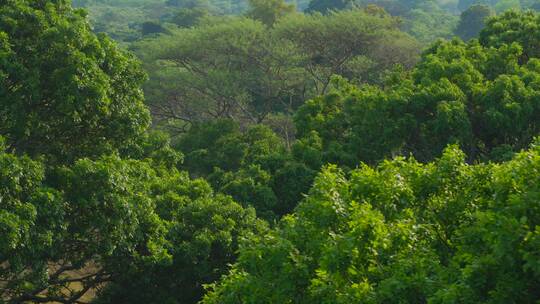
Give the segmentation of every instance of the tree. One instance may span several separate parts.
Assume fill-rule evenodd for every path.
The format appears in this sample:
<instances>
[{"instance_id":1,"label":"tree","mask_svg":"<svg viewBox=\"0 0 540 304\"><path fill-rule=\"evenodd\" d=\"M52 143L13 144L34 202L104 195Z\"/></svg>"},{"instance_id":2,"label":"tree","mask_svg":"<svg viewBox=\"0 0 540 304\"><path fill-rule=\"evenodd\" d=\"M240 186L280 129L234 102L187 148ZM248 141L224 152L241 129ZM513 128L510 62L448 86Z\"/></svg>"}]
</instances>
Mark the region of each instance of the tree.
<instances>
[{"instance_id":1,"label":"tree","mask_svg":"<svg viewBox=\"0 0 540 304\"><path fill-rule=\"evenodd\" d=\"M458 3L458 7L459 11L463 12L470 8L471 6L480 5L484 5L491 6L493 1L487 0L459 0Z\"/></svg>"},{"instance_id":2,"label":"tree","mask_svg":"<svg viewBox=\"0 0 540 304\"><path fill-rule=\"evenodd\" d=\"M429 45L440 38L445 39L451 39L454 30L459 20L459 16L451 14L437 6L435 2L423 2L422 5L413 8L405 15L404 26L404 30L426 46Z\"/></svg>"},{"instance_id":3,"label":"tree","mask_svg":"<svg viewBox=\"0 0 540 304\"><path fill-rule=\"evenodd\" d=\"M536 83L530 79L536 79L538 59L534 58L520 66L520 60L523 56L521 47L517 42L510 45L504 44L498 48L484 47L475 41L465 44L458 41L436 43L422 55L422 59L411 74L398 72L392 74L384 87L364 87L360 89L343 85L339 90L307 102L298 111L295 119L299 137L312 136L313 131L322 141L321 154L324 162L332 162L351 167L361 161L373 164L391 156L412 154L421 161L429 161L438 156L447 144L460 143L470 160L503 160L510 154L524 148L540 130L536 117L539 113L540 105L536 96Z\"/></svg>"},{"instance_id":4,"label":"tree","mask_svg":"<svg viewBox=\"0 0 540 304\"><path fill-rule=\"evenodd\" d=\"M496 12L501 13L510 10L514 10L519 11L521 8L521 2L518 0L499 0L494 6Z\"/></svg>"},{"instance_id":5,"label":"tree","mask_svg":"<svg viewBox=\"0 0 540 304\"><path fill-rule=\"evenodd\" d=\"M467 41L478 36L478 35L485 25L485 20L489 17L493 16L494 13L489 6L483 5L472 5L468 9L461 13L460 20L459 24L455 31L458 36L465 41Z\"/></svg>"},{"instance_id":6,"label":"tree","mask_svg":"<svg viewBox=\"0 0 540 304\"><path fill-rule=\"evenodd\" d=\"M249 0L249 5L250 7L247 13L247 16L260 21L268 26L272 26L278 19L288 14L293 13L296 9L294 5L287 4L284 0Z\"/></svg>"},{"instance_id":7,"label":"tree","mask_svg":"<svg viewBox=\"0 0 540 304\"><path fill-rule=\"evenodd\" d=\"M73 166L60 168L45 181L42 166L26 158L19 158L2 152L0 161L5 164L1 178L5 181L1 189L5 203L0 212L0 227L8 238L1 241L0 254L3 266L0 276L6 284L2 286L2 299L11 302L77 301L90 290L95 290L107 281L104 298L141 300L173 297L194 304L201 296L203 283L210 283L224 273L226 264L233 261L239 235L264 229L264 225L256 218L253 210L243 208L224 195L214 195L209 185L202 180L190 180L186 174L148 159L144 161L123 160L115 156L107 156L95 161L84 159L77 161ZM172 284L180 284L184 287L167 294ZM149 285L146 280L151 279L153 285ZM151 289L142 291L143 285Z\"/></svg>"},{"instance_id":8,"label":"tree","mask_svg":"<svg viewBox=\"0 0 540 304\"><path fill-rule=\"evenodd\" d=\"M154 203L146 196L139 195L148 189L146 185L151 178L149 166L141 163L126 162L114 157L107 157L95 162L86 159L78 161L72 168L60 168L47 187L43 167L25 157L21 158L2 152L2 162L10 161L11 166L4 166L2 190L4 202L1 209L3 230L11 237L7 239L8 243L1 247L0 256L2 260L2 299L14 303L26 302L76 301L85 295L88 291L113 278L123 266L128 265L138 259L164 260L167 256L162 248L163 227L154 210Z\"/></svg>"},{"instance_id":9,"label":"tree","mask_svg":"<svg viewBox=\"0 0 540 304\"><path fill-rule=\"evenodd\" d=\"M0 243L0 278L3 282L0 291L0 300L17 299L24 293L37 287L47 270L47 264L40 260L43 250L54 245L50 232L61 229L62 206L61 193L47 187L43 187L44 171L43 165L26 157L19 157L5 152L4 139L0 137L0 160L1 168L0 173L2 202L0 212L0 229L2 236Z\"/></svg>"},{"instance_id":10,"label":"tree","mask_svg":"<svg viewBox=\"0 0 540 304\"><path fill-rule=\"evenodd\" d=\"M264 235L254 235L241 244L239 257L227 276L210 288L202 303L367 303L407 303L508 302L533 303L540 299L535 287L540 283L538 275L538 228L540 223L534 198L539 194L540 150L535 143L528 151L518 154L512 161L499 165L467 165L464 161L465 155L455 147L449 147L440 159L428 164L421 164L412 159L399 158L384 162L375 168L364 165L346 175L334 166L329 166L318 175L312 189L293 214L284 218L277 227Z\"/></svg>"},{"instance_id":11,"label":"tree","mask_svg":"<svg viewBox=\"0 0 540 304\"><path fill-rule=\"evenodd\" d=\"M143 36L145 36L155 34L167 33L169 31L162 26L157 22L148 21L141 24L141 32Z\"/></svg>"},{"instance_id":12,"label":"tree","mask_svg":"<svg viewBox=\"0 0 540 304\"><path fill-rule=\"evenodd\" d=\"M248 18L210 19L198 27L176 31L171 35L137 43L135 50L143 59L150 73L150 82L144 87L154 114L174 132L183 132L194 123L219 118L233 119L244 125L262 123L274 114L289 115L307 99L326 92L332 75L339 74L357 83L377 82L384 70L398 63L410 68L415 63L418 46L411 37L399 31L399 21L387 15L354 10L345 12L333 13L326 16L316 15L283 17L271 28Z\"/></svg>"},{"instance_id":13,"label":"tree","mask_svg":"<svg viewBox=\"0 0 540 304\"><path fill-rule=\"evenodd\" d=\"M244 235L264 233L265 225L255 217L253 208L243 208L229 197L214 193L211 187L203 180L190 180L186 173L164 168L158 171L159 177L150 183L150 195L156 207L155 211L166 228L164 237L166 251L170 259L164 262L157 260L146 260L124 267L122 272L99 295L97 303L196 303L201 299L203 292L202 286L216 280L224 274L228 264L234 261L239 240Z\"/></svg>"},{"instance_id":14,"label":"tree","mask_svg":"<svg viewBox=\"0 0 540 304\"><path fill-rule=\"evenodd\" d=\"M211 15L207 8L201 7L195 7L193 8L182 8L178 10L172 18L172 22L180 27L191 27L197 25L203 19Z\"/></svg>"},{"instance_id":15,"label":"tree","mask_svg":"<svg viewBox=\"0 0 540 304\"><path fill-rule=\"evenodd\" d=\"M509 44L516 42L520 44L523 49L522 55L520 59L520 63L525 63L529 58L540 57L540 48L539 50L540 40L538 34L540 30L540 15L531 11L523 12L509 11L488 20L485 28L480 34L479 40L481 44L487 47L500 47L504 44Z\"/></svg>"},{"instance_id":16,"label":"tree","mask_svg":"<svg viewBox=\"0 0 540 304\"><path fill-rule=\"evenodd\" d=\"M8 150L33 156L44 155L52 161L66 163L85 156L93 157L127 145L145 131L149 123L149 114L143 103L143 96L139 87L146 77L133 57L122 51L109 39L102 35L97 36L92 33L82 11L72 9L67 1L7 1L0 2L0 76L0 134L5 137Z\"/></svg>"},{"instance_id":17,"label":"tree","mask_svg":"<svg viewBox=\"0 0 540 304\"><path fill-rule=\"evenodd\" d=\"M332 12L325 16L317 15L305 15L285 18L275 26L275 35L280 39L288 41L297 47L305 58L304 68L309 75L314 87L315 96L328 93L331 78L335 75L340 75L358 84L363 83L377 83L384 72L397 64L409 68L413 66L417 58L418 44L413 38L399 30L400 21L375 7L368 7L363 10L357 9L338 12Z\"/></svg>"},{"instance_id":18,"label":"tree","mask_svg":"<svg viewBox=\"0 0 540 304\"><path fill-rule=\"evenodd\" d=\"M109 299L151 300L157 298L155 291L166 301L172 297L179 301L196 303L202 295L202 285L212 282L225 272L227 264L234 261L239 237L264 230L265 224L257 219L253 208L244 208L227 196L216 194L204 180L193 180L177 169L182 156L170 147L170 139L161 132L148 132L148 112L142 102L141 83L144 77L137 62L106 38L92 34L82 12L74 10L64 1L17 1L0 2L0 101L4 106L0 112L0 130L7 138L0 137L0 296L0 302L13 303L78 303L92 300L88 293L98 293L105 302ZM170 293L165 292L174 283L183 286ZM152 278L154 285L147 285L146 278Z\"/></svg>"},{"instance_id":19,"label":"tree","mask_svg":"<svg viewBox=\"0 0 540 304\"><path fill-rule=\"evenodd\" d=\"M149 102L157 116L171 121L180 126L194 122L220 118L233 118L242 123L260 123L272 112L290 108L301 101L304 87L302 72L296 68L301 58L290 44L281 44L269 35L267 27L261 23L247 18L235 18L232 20L207 24L196 28L184 29L174 32L172 37L161 37L154 40L143 42L136 47L148 53L141 55L150 66L152 81L148 84ZM161 79L165 79L167 87L163 87Z\"/></svg>"},{"instance_id":20,"label":"tree","mask_svg":"<svg viewBox=\"0 0 540 304\"><path fill-rule=\"evenodd\" d=\"M253 126L242 132L237 124L229 120L217 121L197 124L179 140L177 148L185 154L185 161L182 166L194 176L205 177L217 191L230 195L238 202L255 208L259 217L271 221L292 210L303 193L307 191L312 180L315 172L319 167L310 168L302 164L300 160L289 153L284 146L283 140L267 127L262 125Z\"/></svg>"},{"instance_id":21,"label":"tree","mask_svg":"<svg viewBox=\"0 0 540 304\"><path fill-rule=\"evenodd\" d=\"M349 0L335 0L331 1L321 0L311 0L306 10L304 11L311 13L315 12L319 12L324 14L328 13L332 11L342 10L348 8L354 8L354 2Z\"/></svg>"}]
</instances>

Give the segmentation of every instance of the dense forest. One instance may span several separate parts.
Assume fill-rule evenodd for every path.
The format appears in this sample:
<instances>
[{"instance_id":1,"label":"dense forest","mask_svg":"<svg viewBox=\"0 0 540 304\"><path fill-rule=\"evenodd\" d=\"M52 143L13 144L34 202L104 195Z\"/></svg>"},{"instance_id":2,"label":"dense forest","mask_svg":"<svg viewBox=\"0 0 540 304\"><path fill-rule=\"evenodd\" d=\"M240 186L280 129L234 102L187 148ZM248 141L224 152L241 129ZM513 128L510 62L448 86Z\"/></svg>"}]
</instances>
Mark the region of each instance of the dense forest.
<instances>
[{"instance_id":1,"label":"dense forest","mask_svg":"<svg viewBox=\"0 0 540 304\"><path fill-rule=\"evenodd\" d=\"M540 0L63 0L0 0L0 303L41 303L292 304L407 303L414 304L501 303L540 304L540 12Z\"/></svg>"}]
</instances>

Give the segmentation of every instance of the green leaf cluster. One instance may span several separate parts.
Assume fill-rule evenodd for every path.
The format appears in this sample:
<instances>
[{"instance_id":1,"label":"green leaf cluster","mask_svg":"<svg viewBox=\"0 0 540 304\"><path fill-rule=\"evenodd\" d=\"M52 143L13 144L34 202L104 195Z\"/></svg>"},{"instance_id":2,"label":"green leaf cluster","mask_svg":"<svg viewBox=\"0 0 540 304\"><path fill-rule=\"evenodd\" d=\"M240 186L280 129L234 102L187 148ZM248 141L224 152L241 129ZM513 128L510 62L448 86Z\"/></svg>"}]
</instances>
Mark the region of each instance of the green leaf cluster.
<instances>
[{"instance_id":1,"label":"green leaf cluster","mask_svg":"<svg viewBox=\"0 0 540 304\"><path fill-rule=\"evenodd\" d=\"M526 147L540 130L538 122L540 109L537 84L539 60L526 56L520 40L507 44L493 45L474 40L468 43L454 40L446 42L438 42L424 52L421 60L410 73L397 70L389 75L387 83L383 87L365 86L360 88L344 85L327 95L310 100L297 111L295 119L299 137L318 136L322 141L321 157L325 161L352 167L360 161L373 163L398 155L413 155L422 162L436 158L448 144L458 143L467 154L468 160L506 160L510 154ZM497 20L504 20L514 13L509 13L491 20L482 35L487 38Z\"/></svg>"},{"instance_id":2,"label":"green leaf cluster","mask_svg":"<svg viewBox=\"0 0 540 304\"><path fill-rule=\"evenodd\" d=\"M230 120L218 120L213 122L196 125L178 141L177 148L185 154L185 160L181 167L194 176L204 177L213 185L216 190L230 195L237 201L246 206L251 206L255 208L259 217L272 221L284 214L290 212L301 198L301 194L307 191L316 172L321 164L316 164L311 167L304 164L303 160L290 153L286 148L283 140L268 127L261 125L252 126L243 133L237 124Z\"/></svg>"},{"instance_id":3,"label":"green leaf cluster","mask_svg":"<svg viewBox=\"0 0 540 304\"><path fill-rule=\"evenodd\" d=\"M241 236L265 231L265 223L255 217L254 209L235 203L230 196L215 193L207 181L189 178L187 173L177 170L183 156L171 147L169 137L164 133L149 130L149 112L145 106L140 86L145 77L138 62L105 36L93 34L82 11L72 9L66 0L48 1L0 0L0 280L0 303L86 302L98 295L103 302L143 300L165 302L183 297L192 304L202 297L203 285L212 282L225 273L227 264L235 260L237 245ZM133 277L145 277L148 281L132 281Z\"/></svg>"},{"instance_id":4,"label":"green leaf cluster","mask_svg":"<svg viewBox=\"0 0 540 304\"><path fill-rule=\"evenodd\" d=\"M92 33L82 11L72 9L67 1L43 1L5 0L0 3L0 89L0 135L5 138L8 149L33 156L45 155L55 162L69 162L81 157L100 155L128 145L144 133L150 122L149 113L143 102L143 96L140 86L146 78L137 61L104 35L97 36Z\"/></svg>"},{"instance_id":5,"label":"green leaf cluster","mask_svg":"<svg viewBox=\"0 0 540 304\"><path fill-rule=\"evenodd\" d=\"M234 119L242 125L267 122L275 114L289 115L306 100L328 92L332 75L338 74L356 83L377 83L385 70L397 64L412 68L419 49L415 39L400 31L398 20L379 10L363 10L357 9L321 15L289 14L271 22L271 27L253 19L238 17L204 19L195 27L173 30L171 35L163 35L134 44L133 49L142 59L150 75L150 80L145 86L147 101L160 123L175 133L181 133L195 123L218 119Z\"/></svg>"},{"instance_id":6,"label":"green leaf cluster","mask_svg":"<svg viewBox=\"0 0 540 304\"><path fill-rule=\"evenodd\" d=\"M383 162L375 168L364 165L347 174L334 166L327 166L317 177L313 187L292 215L284 217L277 228L264 235L254 236L242 243L239 257L228 275L210 288L202 303L453 303L534 303L540 299L536 289L539 283L538 261L538 203L540 172L540 151L535 143L529 150L518 154L510 161L503 164L467 165L463 152L453 146L446 149L442 157L431 163L422 164L413 159L400 158Z\"/></svg>"}]
</instances>

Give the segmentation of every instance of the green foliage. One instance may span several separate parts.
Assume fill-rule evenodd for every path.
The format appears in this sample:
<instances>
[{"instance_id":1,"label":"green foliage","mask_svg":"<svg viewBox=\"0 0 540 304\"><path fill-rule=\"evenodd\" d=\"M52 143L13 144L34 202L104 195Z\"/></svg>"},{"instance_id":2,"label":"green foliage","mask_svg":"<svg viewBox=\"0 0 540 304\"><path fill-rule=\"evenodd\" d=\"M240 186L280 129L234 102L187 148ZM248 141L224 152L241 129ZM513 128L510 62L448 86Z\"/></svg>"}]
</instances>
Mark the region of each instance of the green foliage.
<instances>
[{"instance_id":1,"label":"green foliage","mask_svg":"<svg viewBox=\"0 0 540 304\"><path fill-rule=\"evenodd\" d=\"M147 84L148 101L159 117L172 121L173 126L216 118L226 118L233 117L255 123L260 122L269 112L286 106L290 91L301 85L300 81L293 77L299 74L294 70L288 69L287 65L300 59L290 55L289 46L283 49L267 36L267 27L250 19L238 18L233 20L175 31L171 37L162 37L137 44L137 50L143 50L142 58L149 66L152 80Z\"/></svg>"},{"instance_id":2,"label":"green foliage","mask_svg":"<svg viewBox=\"0 0 540 304\"><path fill-rule=\"evenodd\" d=\"M71 9L68 0L0 0L0 303L198 303L348 303L540 303L540 216L540 139L523 151L540 132L540 56L537 36L538 14L511 11L489 19L478 40L439 41L424 51L416 67L418 44L402 28L425 42L450 35L457 20L458 1L383 0L330 3L312 2L314 14L293 13L293 6L277 0L252 0L246 13L246 2L183 0L77 0L75 4L89 7L95 32L107 31L125 42L142 39L130 46L143 60L151 78L144 88L156 116L155 129L148 131L150 120L141 89L145 77L138 62L105 36L92 34L85 11ZM476 35L489 11L488 7L474 6L463 13L458 31L466 40ZM499 10L508 6L534 7L534 1L489 3ZM223 12L245 13L246 17L221 16ZM394 18L375 3L404 18ZM162 127L178 136L171 139Z\"/></svg>"},{"instance_id":3,"label":"green foliage","mask_svg":"<svg viewBox=\"0 0 540 304\"><path fill-rule=\"evenodd\" d=\"M114 39L118 41L126 44L142 38L141 29L144 23L149 22L158 22L166 28L169 21L184 27L188 27L194 24L193 20L199 18L201 13L208 13L212 15L240 15L246 13L249 8L249 2L246 0L237 0L233 1L225 0L104 0L73 0L74 6L83 8L88 11L92 26L96 32L105 33ZM307 4L308 0L301 0L287 5L292 7L294 3L304 8Z\"/></svg>"},{"instance_id":4,"label":"green foliage","mask_svg":"<svg viewBox=\"0 0 540 304\"><path fill-rule=\"evenodd\" d=\"M213 171L214 167L221 167L228 171L239 169L247 152L248 144L241 144L241 135L238 125L229 120L220 120L206 124L195 124L180 140L178 144L178 149L182 151L186 155L184 165L187 171L196 176L207 175Z\"/></svg>"},{"instance_id":5,"label":"green foliage","mask_svg":"<svg viewBox=\"0 0 540 304\"><path fill-rule=\"evenodd\" d=\"M353 1L341 0L334 0L330 1L324 0L311 0L305 12L313 13L314 12L324 13L322 14L328 13L332 11L342 10L347 8L351 8L354 6Z\"/></svg>"},{"instance_id":6,"label":"green foliage","mask_svg":"<svg viewBox=\"0 0 540 304\"><path fill-rule=\"evenodd\" d=\"M248 0L227 1L229 0L166 0L167 5L183 8L191 8L199 6L204 6L209 8L213 11L215 11L220 14L231 15L237 15L243 13L247 10L248 6Z\"/></svg>"},{"instance_id":7,"label":"green foliage","mask_svg":"<svg viewBox=\"0 0 540 304\"><path fill-rule=\"evenodd\" d=\"M424 44L428 45L438 39L450 39L453 35L454 29L458 23L459 17L453 14L450 14L437 6L432 2L428 2L421 6L415 7L406 13L404 22L405 28L403 29Z\"/></svg>"},{"instance_id":8,"label":"green foliage","mask_svg":"<svg viewBox=\"0 0 540 304\"><path fill-rule=\"evenodd\" d=\"M495 4L494 9L498 12L504 12L510 10L520 10L521 8L521 4L519 0L500 0Z\"/></svg>"},{"instance_id":9,"label":"green foliage","mask_svg":"<svg viewBox=\"0 0 540 304\"><path fill-rule=\"evenodd\" d=\"M42 165L25 157L19 158L3 152L0 156L2 186L0 190L2 201L0 216L0 229L5 237L0 244L0 259L3 264L0 278L8 284L3 286L2 297L13 302L50 300L57 298L73 301L79 299L88 290L103 282L110 282L102 298L115 302L133 299L181 299L194 303L202 296L201 284L212 282L224 273L227 263L233 263L239 235L264 229L264 225L256 219L253 209L244 209L230 198L215 194L204 180L190 180L186 173L181 173L170 167L162 167L152 160L141 161L120 159L116 156L105 156L96 161L81 159L72 166L57 169L45 180ZM170 290L171 284L179 284L182 288ZM75 288L73 282L78 282L83 287Z\"/></svg>"},{"instance_id":10,"label":"green foliage","mask_svg":"<svg viewBox=\"0 0 540 304\"><path fill-rule=\"evenodd\" d=\"M147 21L141 24L141 32L143 36L151 35L154 34L158 34L167 33L169 32L158 23L150 21Z\"/></svg>"},{"instance_id":11,"label":"green foliage","mask_svg":"<svg viewBox=\"0 0 540 304\"><path fill-rule=\"evenodd\" d=\"M33 161L26 157L19 158L13 155L5 153L3 146L0 155L0 178L2 186L0 194L2 208L0 212L0 229L2 236L0 243L0 260L9 262L13 269L17 269L24 260L32 257L32 252L26 249L33 243L38 248L50 244L51 240L47 232L35 228L38 217L38 211L50 211L53 215L58 203L55 197L56 192L40 188L44 175L43 167L39 162ZM3 268L0 274L3 278L9 272L8 267ZM50 222L45 218L40 217L41 220L46 220L48 224L54 224L54 220ZM12 286L23 285L14 281ZM44 206L38 206L39 202Z\"/></svg>"},{"instance_id":12,"label":"green foliage","mask_svg":"<svg viewBox=\"0 0 540 304\"><path fill-rule=\"evenodd\" d=\"M170 18L174 9L166 5L165 0L73 0L73 6L79 8L84 8L88 13L93 30L98 33L105 33L112 38L121 43L128 43L142 38L141 27L144 22L153 22Z\"/></svg>"},{"instance_id":13,"label":"green foliage","mask_svg":"<svg viewBox=\"0 0 540 304\"><path fill-rule=\"evenodd\" d=\"M482 5L491 6L494 1L486 0L459 0L458 5L458 7L459 11L463 12L470 8L471 7L477 5Z\"/></svg>"},{"instance_id":14,"label":"green foliage","mask_svg":"<svg viewBox=\"0 0 540 304\"><path fill-rule=\"evenodd\" d=\"M148 132L147 132L136 140L133 144L120 151L122 155L126 156L127 158L138 159L149 159L157 165L168 167L177 167L183 160L183 155L171 147L170 137L167 133L160 131L153 130Z\"/></svg>"},{"instance_id":15,"label":"green foliage","mask_svg":"<svg viewBox=\"0 0 540 304\"><path fill-rule=\"evenodd\" d=\"M140 195L149 189L144 185L152 179L151 170L147 164L123 161L116 157L105 157L95 162L84 158L71 167L60 168L48 178L47 182L41 165L25 157L19 158L2 152L1 160L3 164L1 193L2 203L2 229L7 237L0 248L0 257L3 266L0 275L5 284L2 289L2 298L14 303L29 301L51 301L57 297L71 301L79 299L88 289L108 280L122 268L137 260L159 260L168 259L163 247L163 227L154 209L154 204L148 196ZM88 274L80 279L75 270L82 270ZM78 282L81 286L74 288L71 282Z\"/></svg>"},{"instance_id":16,"label":"green foliage","mask_svg":"<svg viewBox=\"0 0 540 304\"><path fill-rule=\"evenodd\" d=\"M416 41L408 35L399 30L400 21L387 14L382 10L369 7L363 10L357 9L347 11L333 12L323 16L317 14L313 15L292 16L275 25L276 35L282 39L288 40L300 50L302 55L306 60L304 68L311 77L310 81L315 82L315 91L319 94L323 94L329 90L330 81L334 75L340 75L358 84L378 82L382 73L396 65L402 65L406 67L412 67L416 61L416 55L419 47Z\"/></svg>"},{"instance_id":17,"label":"green foliage","mask_svg":"<svg viewBox=\"0 0 540 304\"><path fill-rule=\"evenodd\" d=\"M502 160L502 149L508 152L522 150L540 130L537 118L540 114L540 105L537 97L538 59L531 59L527 64L519 65L522 49L519 44L502 45L497 48L481 45L474 41L467 44L457 41L438 43L424 53L421 61L411 74L398 73L390 77L386 87L343 88L339 91L310 101L300 108L295 119L300 139L314 133L322 139L322 162L333 162L351 167L360 161L375 163L383 159L397 155L413 155L422 161L431 160L439 155L446 144L459 143L467 153L469 160Z\"/></svg>"},{"instance_id":18,"label":"green foliage","mask_svg":"<svg viewBox=\"0 0 540 304\"><path fill-rule=\"evenodd\" d=\"M464 163L464 154L454 147L448 148L442 157L433 163L423 165L412 159L398 159L383 162L375 169L365 166L352 171L347 178L339 169L329 166L319 174L308 196L298 207L293 215L285 217L275 229L265 235L254 236L242 243L239 258L228 275L212 287L202 303L479 303L534 303L540 299L536 289L539 283L537 264L538 204L540 173L540 150L534 145L529 151L520 153L510 162L500 165L482 165L470 166Z\"/></svg>"},{"instance_id":19,"label":"green foliage","mask_svg":"<svg viewBox=\"0 0 540 304\"><path fill-rule=\"evenodd\" d=\"M331 77L335 74L341 75L356 83L378 82L383 71L398 63L410 68L415 63L418 46L411 37L399 31L399 21L381 12L353 10L333 13L326 16L294 14L280 18L271 28L248 18L206 18L201 26L173 31L171 36L163 36L137 43L134 47L135 52L142 58L150 72L150 81L145 88L149 103L157 117L174 132L183 131L193 123L220 118L232 118L244 125L265 122L274 113L289 114L307 99L328 91Z\"/></svg>"},{"instance_id":20,"label":"green foliage","mask_svg":"<svg viewBox=\"0 0 540 304\"><path fill-rule=\"evenodd\" d=\"M459 24L455 31L458 36L465 41L467 41L473 38L476 38L482 29L484 28L486 19L494 15L494 13L489 6L483 5L472 5L468 9L461 13L460 20Z\"/></svg>"},{"instance_id":21,"label":"green foliage","mask_svg":"<svg viewBox=\"0 0 540 304\"><path fill-rule=\"evenodd\" d=\"M249 0L250 7L246 15L256 20L258 20L267 25L271 26L280 18L295 11L294 5L287 4L284 0Z\"/></svg>"},{"instance_id":22,"label":"green foliage","mask_svg":"<svg viewBox=\"0 0 540 304\"><path fill-rule=\"evenodd\" d=\"M250 165L249 167L241 169L235 172L225 172L218 168L209 176L209 180L222 192L232 196L234 200L254 207L257 211L258 216L265 219L272 220L276 217L275 211L277 210L277 198L271 187L272 176L258 165Z\"/></svg>"},{"instance_id":23,"label":"green foliage","mask_svg":"<svg viewBox=\"0 0 540 304\"><path fill-rule=\"evenodd\" d=\"M424 44L429 44L439 38L450 38L458 19L454 12L453 8L444 6L444 1L425 1L421 0L417 1L381 0L357 0L353 1L343 0L312 0L305 12L308 13L317 13L328 14L334 11L345 10L350 10L358 7L368 9L375 7L382 8L393 16L399 17L403 22L402 29Z\"/></svg>"},{"instance_id":24,"label":"green foliage","mask_svg":"<svg viewBox=\"0 0 540 304\"><path fill-rule=\"evenodd\" d=\"M109 39L91 33L83 12L73 9L64 1L16 1L0 1L0 141L0 302L14 303L75 302L93 300L85 296L106 286L100 301L121 301L186 299L181 302L196 303L202 294L202 285L213 281L225 272L227 263L234 262L239 236L265 230L265 225L255 217L255 211L235 203L230 197L215 193L205 180L193 180L175 168L182 162L182 155L171 148L169 136L161 132L147 132L150 117L142 101L141 82L145 78L137 62ZM255 131L249 137L254 144L247 154L252 162L258 161L260 152L271 148L258 143L259 132ZM171 284L183 286L169 293Z\"/></svg>"},{"instance_id":25,"label":"green foliage","mask_svg":"<svg viewBox=\"0 0 540 304\"><path fill-rule=\"evenodd\" d=\"M182 8L176 12L174 16L172 17L171 22L181 27L190 27L198 25L202 20L210 15L208 9L199 7L193 8Z\"/></svg>"},{"instance_id":26,"label":"green foliage","mask_svg":"<svg viewBox=\"0 0 540 304\"><path fill-rule=\"evenodd\" d=\"M55 162L70 162L80 157L100 155L128 145L145 131L149 123L149 114L143 103L143 97L140 87L145 77L138 64L132 56L122 51L109 38L94 35L90 30L82 12L71 8L65 1L18 1L3 1L0 7L0 76L0 135L4 136L9 150L34 156L43 155Z\"/></svg>"},{"instance_id":27,"label":"green foliage","mask_svg":"<svg viewBox=\"0 0 540 304\"><path fill-rule=\"evenodd\" d=\"M207 178L216 190L229 195L246 206L251 206L256 209L258 216L271 221L277 217L292 211L302 194L308 190L315 172L321 164L314 164L312 168L305 166L301 160L295 158L286 150L282 139L267 127L260 125L252 127L242 133L237 124L229 120L218 120L218 121L194 125L190 131L180 138L177 148L185 154L184 168L193 175Z\"/></svg>"},{"instance_id":28,"label":"green foliage","mask_svg":"<svg viewBox=\"0 0 540 304\"><path fill-rule=\"evenodd\" d=\"M493 18L489 19L486 24L486 28L480 34L480 41L484 46L500 47L505 44L509 44L516 42L520 44L523 50L519 63L525 63L529 58L540 57L540 40L539 36L540 26L540 15L531 11L520 13L516 11L510 11Z\"/></svg>"},{"instance_id":29,"label":"green foliage","mask_svg":"<svg viewBox=\"0 0 540 304\"><path fill-rule=\"evenodd\" d=\"M214 195L210 186L204 180L190 180L186 174L168 170L160 170L157 177L149 184L151 196L156 205L156 212L167 230L164 237L166 241L165 247L171 259L166 262L139 263L124 269L99 297L97 303L196 303L202 296L202 285L212 282L224 274L226 265L234 261L240 235L256 232L261 234L264 226L255 216L253 209L244 209L230 198L222 195Z\"/></svg>"}]
</instances>

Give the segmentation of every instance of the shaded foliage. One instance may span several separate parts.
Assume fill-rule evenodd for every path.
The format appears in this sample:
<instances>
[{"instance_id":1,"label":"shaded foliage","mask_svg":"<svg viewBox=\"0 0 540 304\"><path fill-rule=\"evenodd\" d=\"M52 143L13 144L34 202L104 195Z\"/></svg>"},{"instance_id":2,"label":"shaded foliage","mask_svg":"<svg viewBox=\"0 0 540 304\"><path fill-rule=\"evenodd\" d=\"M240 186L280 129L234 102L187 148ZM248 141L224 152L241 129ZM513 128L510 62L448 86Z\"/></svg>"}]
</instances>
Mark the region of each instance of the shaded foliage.
<instances>
[{"instance_id":1,"label":"shaded foliage","mask_svg":"<svg viewBox=\"0 0 540 304\"><path fill-rule=\"evenodd\" d=\"M260 125L252 127L244 132L240 131L237 124L229 120L220 120L213 122L195 125L177 144L178 149L185 154L184 168L193 175L205 177L217 190L230 195L237 201L242 203L246 206L252 206L256 209L259 216L271 221L282 215L291 211L304 193L309 189L313 177L321 164L315 164L311 167L305 165L303 160L287 151L282 140L267 127Z\"/></svg>"},{"instance_id":2,"label":"shaded foliage","mask_svg":"<svg viewBox=\"0 0 540 304\"><path fill-rule=\"evenodd\" d=\"M461 13L460 20L455 32L459 37L465 41L467 41L473 38L476 38L482 29L484 28L486 19L494 15L494 13L489 6L483 5L472 5L468 9Z\"/></svg>"}]
</instances>

